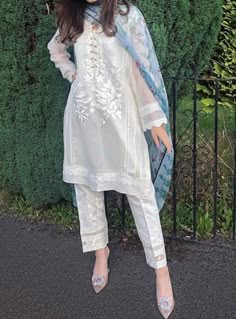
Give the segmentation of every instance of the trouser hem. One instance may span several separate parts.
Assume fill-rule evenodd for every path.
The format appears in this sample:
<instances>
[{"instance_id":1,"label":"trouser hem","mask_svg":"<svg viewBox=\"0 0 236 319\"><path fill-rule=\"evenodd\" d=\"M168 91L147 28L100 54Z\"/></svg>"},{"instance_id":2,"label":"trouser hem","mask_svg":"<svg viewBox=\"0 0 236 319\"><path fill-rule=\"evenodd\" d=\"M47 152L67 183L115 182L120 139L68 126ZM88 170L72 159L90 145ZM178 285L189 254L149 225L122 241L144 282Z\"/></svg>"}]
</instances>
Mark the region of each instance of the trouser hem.
<instances>
[{"instance_id":1,"label":"trouser hem","mask_svg":"<svg viewBox=\"0 0 236 319\"><path fill-rule=\"evenodd\" d=\"M167 259L165 259L159 262L153 261L154 260L150 261L148 259L147 264L151 267L157 269L159 269L165 267L167 264Z\"/></svg>"},{"instance_id":2,"label":"trouser hem","mask_svg":"<svg viewBox=\"0 0 236 319\"><path fill-rule=\"evenodd\" d=\"M90 244L91 243L87 244L83 244L83 240L82 243L82 251L85 252L95 251L102 248L106 247L109 241L107 235L107 237L103 239Z\"/></svg>"}]
</instances>

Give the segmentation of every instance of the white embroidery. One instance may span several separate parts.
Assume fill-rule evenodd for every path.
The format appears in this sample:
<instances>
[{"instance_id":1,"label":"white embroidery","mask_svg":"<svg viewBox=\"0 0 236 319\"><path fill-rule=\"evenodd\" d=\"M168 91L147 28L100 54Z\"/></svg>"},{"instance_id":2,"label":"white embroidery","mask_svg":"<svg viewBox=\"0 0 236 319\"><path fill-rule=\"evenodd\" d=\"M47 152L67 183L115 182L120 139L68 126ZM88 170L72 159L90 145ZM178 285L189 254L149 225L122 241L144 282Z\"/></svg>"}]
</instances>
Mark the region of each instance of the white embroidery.
<instances>
[{"instance_id":1,"label":"white embroidery","mask_svg":"<svg viewBox=\"0 0 236 319\"><path fill-rule=\"evenodd\" d=\"M71 181L76 180L75 184L76 183L80 183L85 184L91 187L91 189L95 190L108 189L106 190L113 189L119 191L117 192L132 193L138 196L150 196L151 191L153 191L153 184L151 180L150 175L146 178L135 178L123 169L118 172L100 172L94 173L87 169L79 167L72 168L63 164L63 181L69 180Z\"/></svg>"},{"instance_id":2,"label":"white embroidery","mask_svg":"<svg viewBox=\"0 0 236 319\"><path fill-rule=\"evenodd\" d=\"M101 33L101 29L100 25L97 32L92 31L92 24L90 28L85 29L84 36L86 37L85 42L86 57L82 64L77 78L75 81L75 89L74 104L73 104L77 118L82 122L86 120L94 113L99 111L100 117L99 125L104 125L109 118L120 119L122 118L122 83L120 79L121 65L117 57L109 57L108 61L104 56L100 37L105 37L104 33Z\"/></svg>"}]
</instances>

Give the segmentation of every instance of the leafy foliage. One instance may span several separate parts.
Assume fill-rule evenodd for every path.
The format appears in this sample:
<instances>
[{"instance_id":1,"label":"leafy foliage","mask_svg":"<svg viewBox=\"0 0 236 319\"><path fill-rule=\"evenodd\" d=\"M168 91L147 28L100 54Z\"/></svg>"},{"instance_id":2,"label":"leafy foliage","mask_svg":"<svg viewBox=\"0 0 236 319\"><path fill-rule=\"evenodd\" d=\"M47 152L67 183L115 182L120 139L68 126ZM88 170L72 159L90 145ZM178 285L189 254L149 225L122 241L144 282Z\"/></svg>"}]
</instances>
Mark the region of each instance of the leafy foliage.
<instances>
[{"instance_id":1,"label":"leafy foliage","mask_svg":"<svg viewBox=\"0 0 236 319\"><path fill-rule=\"evenodd\" d=\"M223 79L235 78L233 80L227 80L221 81L220 86L220 98L219 105L230 110L234 109L236 101L236 74L235 70L236 60L236 2L233 0L224 0L223 11L223 17L221 25L221 29L216 47L215 48L213 56L211 60L211 73L213 77L217 77ZM214 110L214 101L209 97L215 94L215 88L211 81L207 86L203 82L198 88L200 95L202 96L201 101L204 106L206 110Z\"/></svg>"},{"instance_id":2,"label":"leafy foliage","mask_svg":"<svg viewBox=\"0 0 236 319\"><path fill-rule=\"evenodd\" d=\"M209 60L213 51L220 30L220 26L222 15L222 0L201 0L197 1L183 0L174 0L170 1L162 0L136 0L135 2L143 13L149 27L154 43L158 59L159 59L164 77L172 76L179 77L198 76L201 72L209 67ZM182 96L186 95L186 82L179 80L177 83L178 96ZM166 85L168 90L169 96L171 96L171 81L166 81Z\"/></svg>"}]
</instances>

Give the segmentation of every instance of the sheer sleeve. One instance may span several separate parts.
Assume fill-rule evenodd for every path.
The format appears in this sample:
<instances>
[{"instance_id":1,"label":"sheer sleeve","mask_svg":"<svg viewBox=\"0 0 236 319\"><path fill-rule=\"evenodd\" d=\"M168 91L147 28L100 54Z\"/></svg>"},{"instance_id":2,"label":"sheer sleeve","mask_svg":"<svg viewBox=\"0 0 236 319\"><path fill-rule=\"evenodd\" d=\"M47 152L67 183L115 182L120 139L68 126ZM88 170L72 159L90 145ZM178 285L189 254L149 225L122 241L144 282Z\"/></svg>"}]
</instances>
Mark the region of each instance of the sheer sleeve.
<instances>
[{"instance_id":1,"label":"sheer sleeve","mask_svg":"<svg viewBox=\"0 0 236 319\"><path fill-rule=\"evenodd\" d=\"M137 105L143 128L143 132L155 126L159 127L163 123L167 124L168 122L167 118L161 107L151 91L147 85L140 72L134 60L131 67L131 80Z\"/></svg>"},{"instance_id":2,"label":"sheer sleeve","mask_svg":"<svg viewBox=\"0 0 236 319\"><path fill-rule=\"evenodd\" d=\"M76 70L76 66L70 59L71 55L70 54L67 50L70 45L68 44L62 43L60 40L59 31L59 27L56 32L50 41L48 42L47 47L49 51L50 56L50 60L55 63L55 67L59 69L64 79L67 79L70 83L74 81L73 80L72 76Z\"/></svg>"},{"instance_id":3,"label":"sheer sleeve","mask_svg":"<svg viewBox=\"0 0 236 319\"><path fill-rule=\"evenodd\" d=\"M157 94L155 97L143 77L138 67L138 62L134 60L131 72L133 77L135 93L143 126L143 130L145 131L152 128L152 126L159 126L163 123L167 124L168 120L163 108L168 102L164 83L151 37L145 20L140 10L135 6L133 6L133 10L131 15L130 30L130 34L132 39L132 43L136 51L146 70L148 70L153 82L157 89Z\"/></svg>"}]
</instances>

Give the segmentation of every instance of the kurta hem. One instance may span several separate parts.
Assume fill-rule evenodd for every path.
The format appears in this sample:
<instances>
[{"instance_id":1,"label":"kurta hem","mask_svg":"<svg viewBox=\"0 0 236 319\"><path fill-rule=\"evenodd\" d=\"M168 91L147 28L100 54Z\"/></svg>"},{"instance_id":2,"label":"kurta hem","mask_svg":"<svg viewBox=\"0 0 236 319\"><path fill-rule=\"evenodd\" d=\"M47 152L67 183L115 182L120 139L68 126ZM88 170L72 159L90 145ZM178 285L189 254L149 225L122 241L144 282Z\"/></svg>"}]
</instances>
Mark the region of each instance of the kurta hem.
<instances>
[{"instance_id":1,"label":"kurta hem","mask_svg":"<svg viewBox=\"0 0 236 319\"><path fill-rule=\"evenodd\" d=\"M118 172L113 172L93 174L90 172L84 174L78 173L78 169L72 170L74 169L66 169L64 166L63 173L63 181L67 183L78 184L85 184L89 186L93 191L103 191L114 190L118 192L137 196L142 197L150 196L150 194L153 189L153 182L149 179L141 179L135 178L131 176L126 173Z\"/></svg>"}]
</instances>

